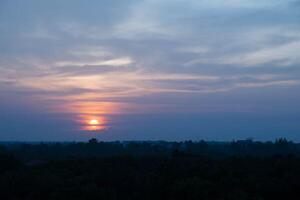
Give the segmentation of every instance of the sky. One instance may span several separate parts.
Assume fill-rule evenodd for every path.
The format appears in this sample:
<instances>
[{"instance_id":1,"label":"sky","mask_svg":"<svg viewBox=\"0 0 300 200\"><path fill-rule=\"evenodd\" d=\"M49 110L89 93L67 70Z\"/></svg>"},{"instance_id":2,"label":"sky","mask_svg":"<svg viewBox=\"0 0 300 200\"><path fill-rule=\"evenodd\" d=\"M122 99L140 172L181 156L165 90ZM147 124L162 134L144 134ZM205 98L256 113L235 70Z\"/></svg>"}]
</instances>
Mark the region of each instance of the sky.
<instances>
[{"instance_id":1,"label":"sky","mask_svg":"<svg viewBox=\"0 0 300 200\"><path fill-rule=\"evenodd\" d=\"M85 141L93 137L103 141L124 140L204 140L227 141L238 139L272 140L281 137L300 142L300 0L294 0L108 0L25 0L0 0L0 141Z\"/></svg>"}]
</instances>

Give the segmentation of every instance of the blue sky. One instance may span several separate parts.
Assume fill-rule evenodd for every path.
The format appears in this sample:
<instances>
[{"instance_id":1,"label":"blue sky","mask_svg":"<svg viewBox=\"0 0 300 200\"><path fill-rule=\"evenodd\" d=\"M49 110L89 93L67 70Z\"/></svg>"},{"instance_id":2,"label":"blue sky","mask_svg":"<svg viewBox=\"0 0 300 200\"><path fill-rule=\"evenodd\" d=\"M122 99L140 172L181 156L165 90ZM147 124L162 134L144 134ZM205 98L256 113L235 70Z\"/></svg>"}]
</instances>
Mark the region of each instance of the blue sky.
<instances>
[{"instance_id":1,"label":"blue sky","mask_svg":"<svg viewBox=\"0 0 300 200\"><path fill-rule=\"evenodd\" d=\"M187 139L230 140L251 137L261 140L271 140L278 137L286 137L300 142L300 67L300 1L294 0L170 0L120 1L102 0L98 1L60 0L43 1L37 0L1 0L0 6L0 140L86 140L93 136L103 140L141 140L146 139L183 140ZM95 118L100 124L93 128L89 122Z\"/></svg>"}]
</instances>

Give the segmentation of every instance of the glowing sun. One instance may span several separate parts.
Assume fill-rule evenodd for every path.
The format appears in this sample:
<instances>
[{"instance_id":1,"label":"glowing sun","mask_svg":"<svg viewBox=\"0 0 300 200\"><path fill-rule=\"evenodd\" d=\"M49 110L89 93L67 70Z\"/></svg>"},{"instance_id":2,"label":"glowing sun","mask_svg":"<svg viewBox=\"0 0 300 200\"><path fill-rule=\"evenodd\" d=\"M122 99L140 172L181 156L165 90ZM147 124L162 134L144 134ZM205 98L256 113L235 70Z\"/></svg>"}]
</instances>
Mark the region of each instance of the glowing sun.
<instances>
[{"instance_id":1,"label":"glowing sun","mask_svg":"<svg viewBox=\"0 0 300 200\"><path fill-rule=\"evenodd\" d=\"M88 122L90 125L99 125L100 124L99 120L95 119L93 119Z\"/></svg>"},{"instance_id":2,"label":"glowing sun","mask_svg":"<svg viewBox=\"0 0 300 200\"><path fill-rule=\"evenodd\" d=\"M107 118L106 118L103 116L88 116L82 115L78 121L81 125L80 130L89 131L97 131L106 130L108 128L107 123Z\"/></svg>"}]
</instances>

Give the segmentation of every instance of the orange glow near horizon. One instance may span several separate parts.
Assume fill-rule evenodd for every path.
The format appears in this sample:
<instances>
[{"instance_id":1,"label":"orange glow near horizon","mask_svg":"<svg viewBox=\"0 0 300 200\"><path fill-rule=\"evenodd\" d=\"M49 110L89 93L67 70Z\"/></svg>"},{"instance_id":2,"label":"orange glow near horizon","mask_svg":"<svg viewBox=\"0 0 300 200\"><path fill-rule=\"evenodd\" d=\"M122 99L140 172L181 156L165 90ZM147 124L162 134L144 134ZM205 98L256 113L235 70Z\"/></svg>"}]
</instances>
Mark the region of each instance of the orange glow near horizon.
<instances>
[{"instance_id":1,"label":"orange glow near horizon","mask_svg":"<svg viewBox=\"0 0 300 200\"><path fill-rule=\"evenodd\" d=\"M69 100L69 101L61 104L55 107L55 110L60 111L64 111L73 115L74 117L73 119L79 127L75 128L80 131L88 131L99 132L107 130L111 128L110 123L113 114L114 115L135 111L138 110L137 107L127 103L114 102L110 102L104 101L106 102L92 101L78 101L74 100L74 101Z\"/></svg>"},{"instance_id":2,"label":"orange glow near horizon","mask_svg":"<svg viewBox=\"0 0 300 200\"><path fill-rule=\"evenodd\" d=\"M99 132L104 131L108 129L108 117L106 116L113 114L118 113L120 109L118 104L110 102L92 102L94 101L85 102L77 101L79 102L74 102L65 104L61 109L62 109L68 112L75 114L75 120L79 126L79 130L84 131L90 131Z\"/></svg>"},{"instance_id":3,"label":"orange glow near horizon","mask_svg":"<svg viewBox=\"0 0 300 200\"><path fill-rule=\"evenodd\" d=\"M81 128L79 129L86 131L102 131L108 129L107 123L108 121L106 117L102 116L80 116L81 120L79 121L81 125Z\"/></svg>"}]
</instances>

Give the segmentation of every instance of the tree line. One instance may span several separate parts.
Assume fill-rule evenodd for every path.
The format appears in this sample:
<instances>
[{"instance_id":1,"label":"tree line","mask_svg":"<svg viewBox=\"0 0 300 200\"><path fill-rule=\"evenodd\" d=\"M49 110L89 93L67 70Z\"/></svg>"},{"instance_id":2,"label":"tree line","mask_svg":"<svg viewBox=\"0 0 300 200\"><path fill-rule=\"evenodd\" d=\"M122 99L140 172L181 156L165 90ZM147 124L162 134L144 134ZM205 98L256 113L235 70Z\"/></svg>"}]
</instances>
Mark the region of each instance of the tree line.
<instances>
[{"instance_id":1,"label":"tree line","mask_svg":"<svg viewBox=\"0 0 300 200\"><path fill-rule=\"evenodd\" d=\"M256 142L249 139L240 141L224 142L186 141L182 142L102 142L92 139L88 142L72 143L5 144L0 147L0 199L28 200L41 199L49 200L74 199L138 200L142 199L149 200L199 199L210 200L258 200L291 199L300 195L300 168L299 145L282 138L272 142Z\"/></svg>"}]
</instances>

